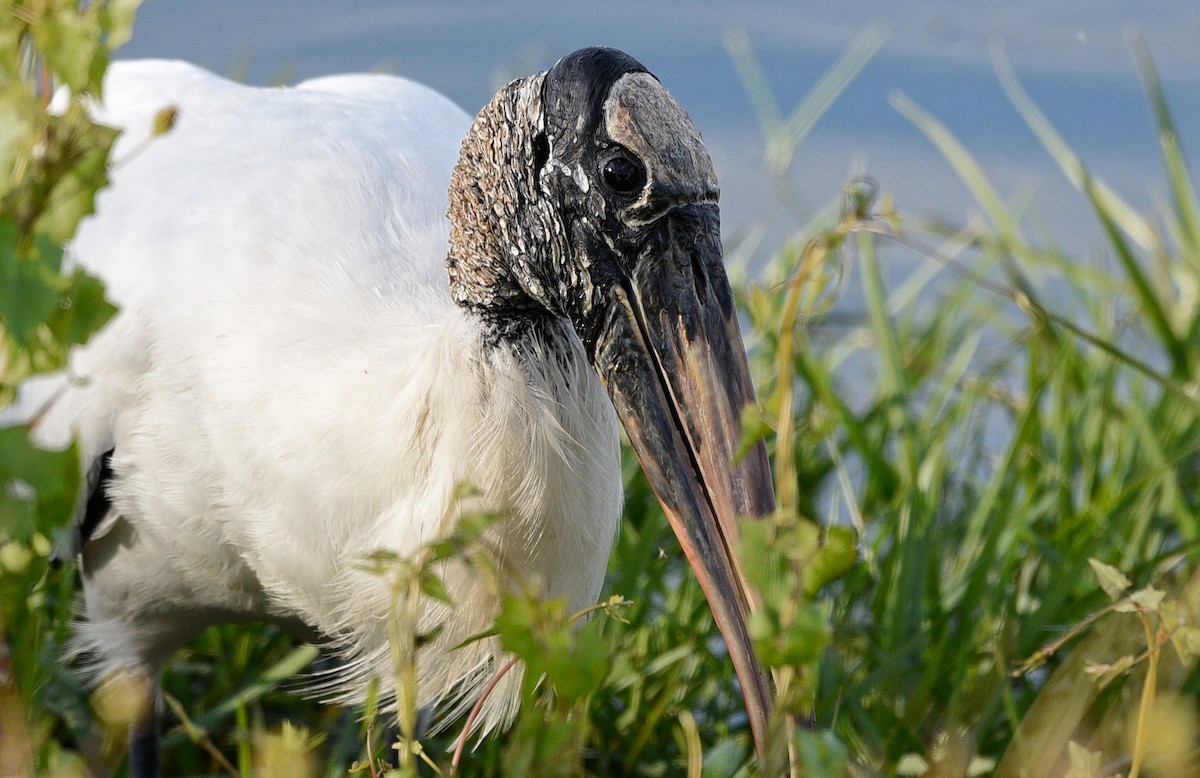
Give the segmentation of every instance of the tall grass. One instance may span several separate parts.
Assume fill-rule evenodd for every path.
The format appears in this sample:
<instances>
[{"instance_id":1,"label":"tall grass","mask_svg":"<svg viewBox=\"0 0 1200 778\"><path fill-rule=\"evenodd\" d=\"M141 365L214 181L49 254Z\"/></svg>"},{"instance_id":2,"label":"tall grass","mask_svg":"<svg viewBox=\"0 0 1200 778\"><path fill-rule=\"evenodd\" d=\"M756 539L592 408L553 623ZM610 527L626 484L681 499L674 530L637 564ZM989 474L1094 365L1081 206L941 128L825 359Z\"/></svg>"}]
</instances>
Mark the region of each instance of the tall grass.
<instances>
[{"instance_id":1,"label":"tall grass","mask_svg":"<svg viewBox=\"0 0 1200 778\"><path fill-rule=\"evenodd\" d=\"M498 626L508 645L545 672L510 731L469 747L453 766L457 729L404 747L423 771L475 775L726 775L790 771L810 775L1183 775L1196 773L1200 578L1195 571L1200 431L1196 383L1200 349L1200 207L1150 56L1136 37L1131 44L1159 134L1168 199L1157 214L1140 214L1087 170L1025 93L1000 52L995 69L1015 108L1092 210L1108 242L1102 258L1083 261L1028 235L1024 215L1002 198L971 154L934 118L901 94L892 103L930 138L972 193L982 218L959 228L925 225L891 206L883 183L854 179L810 225L777 248L757 280L739 283L763 411L745 417L747 433L767 440L776 469L780 511L775 520L747 525L743 550L766 604L753 630L759 652L776 673L780 710L766 764L756 763L735 680L703 598L634 459L626 456L627 511L605 590L622 598L577 628L559 606L511 596ZM164 678L169 710L164 756L167 775L383 775L387 747L378 718L299 697L303 673L323 667L315 652L268 627L212 628L180 654ZM0 591L7 666L0 665L0 773L79 774L79 752L112 749L96 720L106 707L86 695L60 657L74 589L71 569L52 570L46 563L50 525L18 536L11 504L2 503ZM733 35L729 47L767 136L769 175L785 175L805 134L880 45L880 35L868 31L786 117L766 88L746 39ZM44 501L61 525L71 501ZM4 438L6 464L23 450Z\"/></svg>"},{"instance_id":2,"label":"tall grass","mask_svg":"<svg viewBox=\"0 0 1200 778\"><path fill-rule=\"evenodd\" d=\"M1197 769L1195 731L1176 727L1180 742L1154 740L1172 728L1146 726L1164 695L1195 721L1194 631L1197 432L1197 284L1196 198L1162 92L1144 46L1134 37L1132 47L1155 115L1171 201L1155 219L1139 215L1083 166L1028 98L999 53L996 69L1018 112L1092 208L1109 245L1101 263L1077 260L1025 237L1020 216L1003 201L970 154L939 122L901 94L892 103L929 137L973 194L986 223L954 231L928 230L876 205L833 228L855 246L848 262L866 311L839 329L815 320L797 336L804 342L792 371L763 376L763 386L794 380L803 388L794 407L797 445L775 457L794 457L816 518L841 509L862 531L861 561L829 595L834 635L822 666L816 719L832 728L858 759L887 774L922 763L940 775L994 768L1000 775L1055 775L1095 758L1098 775L1138 773L1142 754L1183 754L1158 774L1189 774ZM923 259L906 278L887 272L879 248ZM1094 560L1117 567L1134 582L1105 594ZM769 352L773 335L769 307L756 313ZM1085 622L1078 641L1060 638Z\"/></svg>"}]
</instances>

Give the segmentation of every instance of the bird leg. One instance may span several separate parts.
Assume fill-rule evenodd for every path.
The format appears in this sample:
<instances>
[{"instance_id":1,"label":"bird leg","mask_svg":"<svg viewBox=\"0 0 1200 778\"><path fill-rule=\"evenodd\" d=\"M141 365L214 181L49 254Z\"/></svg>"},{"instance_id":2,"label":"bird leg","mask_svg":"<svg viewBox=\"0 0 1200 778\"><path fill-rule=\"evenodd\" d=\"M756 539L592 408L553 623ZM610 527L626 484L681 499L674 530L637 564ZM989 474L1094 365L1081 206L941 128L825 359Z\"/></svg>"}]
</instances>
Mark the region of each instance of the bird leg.
<instances>
[{"instance_id":1,"label":"bird leg","mask_svg":"<svg viewBox=\"0 0 1200 778\"><path fill-rule=\"evenodd\" d=\"M150 671L131 674L132 679L140 688L133 691L141 697L141 704L134 709L136 712L129 722L128 749L128 778L157 778L160 774L160 753L159 734L162 705L162 696L157 672Z\"/></svg>"},{"instance_id":2,"label":"bird leg","mask_svg":"<svg viewBox=\"0 0 1200 778\"><path fill-rule=\"evenodd\" d=\"M158 720L157 710L149 716L145 726L139 730L131 732L129 740L128 763L128 775L132 778L155 778L159 775L160 759Z\"/></svg>"}]
</instances>

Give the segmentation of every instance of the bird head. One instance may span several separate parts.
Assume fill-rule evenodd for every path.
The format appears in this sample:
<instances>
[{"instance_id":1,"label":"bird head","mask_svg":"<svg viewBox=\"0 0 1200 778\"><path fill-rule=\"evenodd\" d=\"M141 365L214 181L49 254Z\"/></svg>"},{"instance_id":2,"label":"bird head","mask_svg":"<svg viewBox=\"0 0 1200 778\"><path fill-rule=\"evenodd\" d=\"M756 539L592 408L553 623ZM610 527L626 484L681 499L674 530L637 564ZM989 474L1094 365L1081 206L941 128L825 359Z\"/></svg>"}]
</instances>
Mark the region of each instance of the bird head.
<instances>
[{"instance_id":1,"label":"bird head","mask_svg":"<svg viewBox=\"0 0 1200 778\"><path fill-rule=\"evenodd\" d=\"M642 65L622 51L590 47L566 56L546 72L510 83L481 111L463 144L450 188L451 249L447 264L454 298L490 322L495 338L514 338L536 321L566 319L582 341L592 365L608 391L632 445L706 595L741 682L755 738L761 747L770 697L767 677L752 651L746 625L755 598L747 590L736 553L738 516L765 516L774 510L772 479L764 448L760 443L739 459L742 410L755 401L732 295L723 264L716 176L703 140L687 113Z\"/></svg>"}]
</instances>

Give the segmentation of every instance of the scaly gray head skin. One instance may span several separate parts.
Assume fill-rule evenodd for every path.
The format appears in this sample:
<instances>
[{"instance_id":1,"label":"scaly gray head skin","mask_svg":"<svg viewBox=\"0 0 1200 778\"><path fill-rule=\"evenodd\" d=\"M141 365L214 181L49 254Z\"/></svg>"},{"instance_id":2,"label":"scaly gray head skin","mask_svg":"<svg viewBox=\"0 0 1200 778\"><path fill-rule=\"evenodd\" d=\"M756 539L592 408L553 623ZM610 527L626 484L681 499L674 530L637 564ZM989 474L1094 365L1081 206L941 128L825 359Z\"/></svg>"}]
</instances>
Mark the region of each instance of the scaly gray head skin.
<instances>
[{"instance_id":1,"label":"scaly gray head skin","mask_svg":"<svg viewBox=\"0 0 1200 778\"><path fill-rule=\"evenodd\" d=\"M745 625L751 605L735 554L738 515L767 515L775 509L770 470L761 444L735 464L741 410L755 401L721 250L717 180L703 141L687 114L644 67L625 53L591 47L564 57L550 71L510 83L481 111L463 144L450 186L451 246L447 264L453 299L482 317L496 341L517 341L553 322L568 322L586 346L588 356L607 389L645 471L708 598L741 681L755 738L761 749L770 699L767 678L752 652Z\"/></svg>"}]
</instances>

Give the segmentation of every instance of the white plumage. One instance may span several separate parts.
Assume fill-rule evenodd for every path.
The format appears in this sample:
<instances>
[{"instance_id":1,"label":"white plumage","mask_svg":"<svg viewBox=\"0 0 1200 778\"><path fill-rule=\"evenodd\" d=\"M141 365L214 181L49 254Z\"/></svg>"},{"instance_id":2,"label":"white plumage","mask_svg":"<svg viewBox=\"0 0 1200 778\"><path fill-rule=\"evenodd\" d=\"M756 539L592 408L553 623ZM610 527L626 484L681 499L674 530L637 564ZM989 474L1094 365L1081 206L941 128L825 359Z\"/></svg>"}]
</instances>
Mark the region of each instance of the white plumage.
<instances>
[{"instance_id":1,"label":"white plumage","mask_svg":"<svg viewBox=\"0 0 1200 778\"><path fill-rule=\"evenodd\" d=\"M126 130L115 150L113 182L72 245L72 258L104 279L121 312L115 322L72 360L72 384L39 427L47 441L59 443L78 430L87 462L115 446L112 512L83 549L89 642L102 649L100 673L161 662L207 623L265 618L333 637L357 667L341 684L352 698L372 675L390 675L384 619L390 596L384 579L361 570L363 559L380 548L407 555L445 531L456 486L469 483L482 491L481 509L512 509L515 519L498 527L494 548L550 594L567 597L575 610L596 602L621 506L617 422L611 403L575 338L570 360L535 376L521 370L509 352L485 352L471 320L448 296L444 267L448 234L446 190L469 117L439 94L404 79L379 76L324 77L292 89L248 89L183 63L150 61L112 66L99 119ZM495 598L486 583L449 570L457 607L432 650L422 653L422 702L429 702L499 651L494 640L447 657L444 650L491 624ZM165 136L148 139L155 113L167 105L178 108L177 126ZM489 719L495 723L510 712L518 674L512 674Z\"/></svg>"}]
</instances>

